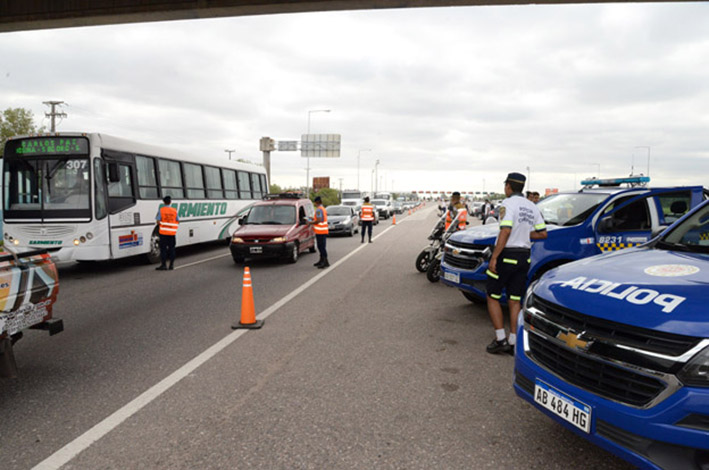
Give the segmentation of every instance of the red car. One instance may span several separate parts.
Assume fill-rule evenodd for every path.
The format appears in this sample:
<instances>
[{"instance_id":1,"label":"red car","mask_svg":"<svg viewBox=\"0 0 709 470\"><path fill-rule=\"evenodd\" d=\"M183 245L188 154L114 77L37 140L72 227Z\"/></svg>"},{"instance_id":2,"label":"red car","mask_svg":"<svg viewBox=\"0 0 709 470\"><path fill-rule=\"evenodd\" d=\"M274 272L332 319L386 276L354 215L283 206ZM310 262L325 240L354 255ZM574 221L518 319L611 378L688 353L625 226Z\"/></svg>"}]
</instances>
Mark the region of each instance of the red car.
<instances>
[{"instance_id":1,"label":"red car","mask_svg":"<svg viewBox=\"0 0 709 470\"><path fill-rule=\"evenodd\" d=\"M315 253L315 238L313 228L308 223L314 216L314 208L311 201L296 194L287 193L278 195L269 195L262 201L255 203L246 216L238 220L240 227L235 231L231 239L230 248L235 263L243 263L246 258L279 257L291 263L296 263L301 253L307 250Z\"/></svg>"}]
</instances>

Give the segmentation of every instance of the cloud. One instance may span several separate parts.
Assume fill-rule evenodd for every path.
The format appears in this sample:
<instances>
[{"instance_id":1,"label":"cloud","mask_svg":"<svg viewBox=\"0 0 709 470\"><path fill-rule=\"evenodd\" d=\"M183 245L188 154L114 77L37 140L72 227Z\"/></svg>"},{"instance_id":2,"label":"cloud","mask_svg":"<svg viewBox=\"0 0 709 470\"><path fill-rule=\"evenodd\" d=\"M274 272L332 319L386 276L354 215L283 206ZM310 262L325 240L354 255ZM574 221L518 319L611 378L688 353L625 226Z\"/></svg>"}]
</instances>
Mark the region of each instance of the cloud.
<instances>
[{"instance_id":1,"label":"cloud","mask_svg":"<svg viewBox=\"0 0 709 470\"><path fill-rule=\"evenodd\" d=\"M333 112L311 114L312 133L342 133L342 159L311 159L312 175L343 179L344 187L357 186L357 149L373 148L361 156L360 183L367 190L375 160L379 158L381 178L399 189L483 189L497 189L507 171L530 169L534 189L552 187L571 188L582 177L595 173L600 163L602 176L625 175L647 157L637 146L650 146L652 177L658 184L703 183L695 178L707 164L706 143L709 64L709 7L703 3L474 7L297 14L10 33L0 34L0 107L24 106L43 116L42 100L65 99L69 118L60 124L60 130L97 131L226 158L224 148L237 148L237 156L259 161L258 141L262 135L289 141L306 132L308 110L330 108ZM305 162L296 152L273 154L273 181L285 186L304 184Z\"/></svg>"}]
</instances>

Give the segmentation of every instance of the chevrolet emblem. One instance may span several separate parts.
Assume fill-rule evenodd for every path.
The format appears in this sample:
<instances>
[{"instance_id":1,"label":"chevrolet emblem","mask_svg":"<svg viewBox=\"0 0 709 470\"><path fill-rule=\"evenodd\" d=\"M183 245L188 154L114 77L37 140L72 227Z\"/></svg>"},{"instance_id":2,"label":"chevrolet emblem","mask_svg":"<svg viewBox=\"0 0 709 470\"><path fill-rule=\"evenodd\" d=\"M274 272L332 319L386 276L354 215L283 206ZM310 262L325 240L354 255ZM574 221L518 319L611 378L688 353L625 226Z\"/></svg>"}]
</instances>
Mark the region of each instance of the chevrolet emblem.
<instances>
[{"instance_id":1,"label":"chevrolet emblem","mask_svg":"<svg viewBox=\"0 0 709 470\"><path fill-rule=\"evenodd\" d=\"M460 254L460 250L456 249L453 249L452 252L452 254L456 255Z\"/></svg>"},{"instance_id":2,"label":"chevrolet emblem","mask_svg":"<svg viewBox=\"0 0 709 470\"><path fill-rule=\"evenodd\" d=\"M585 332L580 333L576 335L571 332L559 332L555 337L560 340L566 344L569 348L574 349L587 350L591 342L581 339Z\"/></svg>"}]
</instances>

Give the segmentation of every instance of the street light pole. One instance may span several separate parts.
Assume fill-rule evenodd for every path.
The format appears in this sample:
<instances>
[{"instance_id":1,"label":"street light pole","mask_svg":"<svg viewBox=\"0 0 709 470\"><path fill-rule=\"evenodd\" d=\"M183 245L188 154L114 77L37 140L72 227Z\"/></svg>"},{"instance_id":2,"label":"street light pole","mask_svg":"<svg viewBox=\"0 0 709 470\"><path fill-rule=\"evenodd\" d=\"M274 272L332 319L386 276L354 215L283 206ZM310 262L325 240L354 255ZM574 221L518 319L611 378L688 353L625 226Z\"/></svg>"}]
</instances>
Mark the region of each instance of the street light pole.
<instances>
[{"instance_id":1,"label":"street light pole","mask_svg":"<svg viewBox=\"0 0 709 470\"><path fill-rule=\"evenodd\" d=\"M529 166L526 167L527 173L527 187L530 192L531 190L531 171Z\"/></svg>"},{"instance_id":2,"label":"street light pole","mask_svg":"<svg viewBox=\"0 0 709 470\"><path fill-rule=\"evenodd\" d=\"M227 149L223 150L227 153L228 153L229 160L231 160L231 156L235 151L235 149Z\"/></svg>"},{"instance_id":3,"label":"street light pole","mask_svg":"<svg viewBox=\"0 0 709 470\"><path fill-rule=\"evenodd\" d=\"M306 197L309 197L309 191L310 179L309 175L310 171L310 166L309 162L310 158L310 154L308 150L307 156L306 179ZM329 109L321 109L317 110L309 110L308 113L307 136L310 134L311 120L311 114L318 112L326 112L328 113L332 111Z\"/></svg>"},{"instance_id":4,"label":"street light pole","mask_svg":"<svg viewBox=\"0 0 709 470\"><path fill-rule=\"evenodd\" d=\"M360 191L360 158L361 152L366 151L372 151L372 149L360 149L359 151L358 149L357 162L357 190Z\"/></svg>"},{"instance_id":5,"label":"street light pole","mask_svg":"<svg viewBox=\"0 0 709 470\"><path fill-rule=\"evenodd\" d=\"M378 165L380 164L380 160L378 158L375 163L374 172L374 197L378 191Z\"/></svg>"}]
</instances>

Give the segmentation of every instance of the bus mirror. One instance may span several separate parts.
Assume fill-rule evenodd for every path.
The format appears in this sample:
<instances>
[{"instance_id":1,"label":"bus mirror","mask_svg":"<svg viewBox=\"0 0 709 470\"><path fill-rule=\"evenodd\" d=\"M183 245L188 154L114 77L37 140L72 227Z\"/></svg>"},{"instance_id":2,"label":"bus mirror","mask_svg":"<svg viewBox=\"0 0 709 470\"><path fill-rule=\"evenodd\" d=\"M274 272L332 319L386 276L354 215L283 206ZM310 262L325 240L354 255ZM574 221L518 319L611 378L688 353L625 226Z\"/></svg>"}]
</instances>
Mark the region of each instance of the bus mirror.
<instances>
[{"instance_id":1,"label":"bus mirror","mask_svg":"<svg viewBox=\"0 0 709 470\"><path fill-rule=\"evenodd\" d=\"M109 163L108 166L108 179L110 183L113 183L120 182L120 176L119 167L117 163Z\"/></svg>"}]
</instances>

